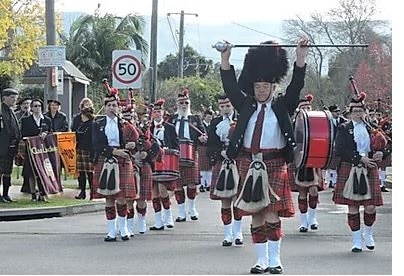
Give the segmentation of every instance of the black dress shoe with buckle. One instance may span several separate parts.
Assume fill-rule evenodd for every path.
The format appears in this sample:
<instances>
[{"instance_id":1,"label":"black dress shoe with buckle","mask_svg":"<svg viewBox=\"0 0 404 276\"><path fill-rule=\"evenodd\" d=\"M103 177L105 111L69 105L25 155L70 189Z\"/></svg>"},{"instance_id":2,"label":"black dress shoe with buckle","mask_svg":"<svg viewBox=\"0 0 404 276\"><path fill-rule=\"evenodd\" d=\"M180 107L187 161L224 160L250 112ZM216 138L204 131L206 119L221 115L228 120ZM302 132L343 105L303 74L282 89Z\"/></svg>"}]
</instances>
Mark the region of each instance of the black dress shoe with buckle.
<instances>
[{"instance_id":1,"label":"black dress shoe with buckle","mask_svg":"<svg viewBox=\"0 0 404 276\"><path fill-rule=\"evenodd\" d=\"M355 247L351 249L352 252L357 253L362 252L362 249L361 248L357 248Z\"/></svg>"},{"instance_id":2,"label":"black dress shoe with buckle","mask_svg":"<svg viewBox=\"0 0 404 276\"><path fill-rule=\"evenodd\" d=\"M127 236L121 236L122 241L126 241L130 240L130 239L129 235L125 235Z\"/></svg>"},{"instance_id":3,"label":"black dress shoe with buckle","mask_svg":"<svg viewBox=\"0 0 404 276\"><path fill-rule=\"evenodd\" d=\"M164 230L164 225L160 227L153 226L152 225L149 229L153 231L154 230L158 230L156 231L163 230Z\"/></svg>"},{"instance_id":4,"label":"black dress shoe with buckle","mask_svg":"<svg viewBox=\"0 0 404 276\"><path fill-rule=\"evenodd\" d=\"M318 230L318 224L313 224L310 226L311 230Z\"/></svg>"},{"instance_id":5,"label":"black dress shoe with buckle","mask_svg":"<svg viewBox=\"0 0 404 276\"><path fill-rule=\"evenodd\" d=\"M250 269L250 273L253 274L263 274L269 271L270 268L269 267L265 268L264 268L257 264L258 265L256 265Z\"/></svg>"},{"instance_id":6,"label":"black dress shoe with buckle","mask_svg":"<svg viewBox=\"0 0 404 276\"><path fill-rule=\"evenodd\" d=\"M283 272L283 268L280 266L276 266L278 267L269 268L269 273L272 274L282 274Z\"/></svg>"},{"instance_id":7,"label":"black dress shoe with buckle","mask_svg":"<svg viewBox=\"0 0 404 276\"><path fill-rule=\"evenodd\" d=\"M105 242L116 242L117 241L116 237L114 238L111 237L107 235L104 239Z\"/></svg>"},{"instance_id":8,"label":"black dress shoe with buckle","mask_svg":"<svg viewBox=\"0 0 404 276\"><path fill-rule=\"evenodd\" d=\"M198 220L198 216L192 216L190 217L192 221L193 220L195 220L193 221Z\"/></svg>"},{"instance_id":9,"label":"black dress shoe with buckle","mask_svg":"<svg viewBox=\"0 0 404 276\"><path fill-rule=\"evenodd\" d=\"M223 246L231 246L232 244L232 242L231 241L223 240L222 245Z\"/></svg>"},{"instance_id":10,"label":"black dress shoe with buckle","mask_svg":"<svg viewBox=\"0 0 404 276\"><path fill-rule=\"evenodd\" d=\"M241 239L237 238L236 240L235 238L235 245L243 245L243 241Z\"/></svg>"},{"instance_id":11,"label":"black dress shoe with buckle","mask_svg":"<svg viewBox=\"0 0 404 276\"><path fill-rule=\"evenodd\" d=\"M299 232L303 233L308 232L308 228L307 228L303 226L302 225L299 229Z\"/></svg>"},{"instance_id":12,"label":"black dress shoe with buckle","mask_svg":"<svg viewBox=\"0 0 404 276\"><path fill-rule=\"evenodd\" d=\"M177 217L176 220L176 222L185 222L186 220L185 216L184 218L181 217Z\"/></svg>"}]
</instances>

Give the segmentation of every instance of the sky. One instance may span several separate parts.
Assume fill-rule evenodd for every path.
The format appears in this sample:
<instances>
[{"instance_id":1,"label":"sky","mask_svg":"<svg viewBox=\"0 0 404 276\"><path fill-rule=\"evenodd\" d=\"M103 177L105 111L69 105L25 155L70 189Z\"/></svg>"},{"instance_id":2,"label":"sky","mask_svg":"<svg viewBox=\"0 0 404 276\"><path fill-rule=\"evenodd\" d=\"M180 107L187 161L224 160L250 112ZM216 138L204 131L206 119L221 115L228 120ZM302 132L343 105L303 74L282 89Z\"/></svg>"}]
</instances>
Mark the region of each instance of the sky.
<instances>
[{"instance_id":1,"label":"sky","mask_svg":"<svg viewBox=\"0 0 404 276\"><path fill-rule=\"evenodd\" d=\"M198 14L198 17L192 16L187 16L187 21L197 20L200 23L207 24L228 23L235 20L239 22L255 21L260 20L282 20L294 18L298 15L303 18L308 18L308 15L314 11L323 12L332 8L338 6L338 0L284 0L280 1L260 0L160 0L158 2L158 10L159 14L164 16L168 13L178 13L182 10L187 13L191 13ZM70 12L78 11L92 14L100 2L102 14L106 12L118 15L125 15L131 12L143 15L151 15L152 7L152 0L65 0L56 0L56 7L57 11ZM375 19L392 19L393 5L393 0L376 0L376 10ZM279 3L278 7L271 3Z\"/></svg>"}]
</instances>

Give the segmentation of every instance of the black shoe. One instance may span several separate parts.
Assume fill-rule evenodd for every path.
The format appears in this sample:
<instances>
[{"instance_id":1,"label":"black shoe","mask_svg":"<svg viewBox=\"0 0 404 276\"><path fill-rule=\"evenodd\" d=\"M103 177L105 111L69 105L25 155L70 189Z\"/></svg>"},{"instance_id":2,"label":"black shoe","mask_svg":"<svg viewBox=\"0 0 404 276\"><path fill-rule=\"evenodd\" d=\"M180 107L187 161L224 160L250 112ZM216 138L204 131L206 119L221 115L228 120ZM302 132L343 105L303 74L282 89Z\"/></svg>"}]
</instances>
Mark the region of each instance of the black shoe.
<instances>
[{"instance_id":1,"label":"black shoe","mask_svg":"<svg viewBox=\"0 0 404 276\"><path fill-rule=\"evenodd\" d=\"M236 240L235 238L235 245L243 245L243 241L241 239L237 238Z\"/></svg>"},{"instance_id":2,"label":"black shoe","mask_svg":"<svg viewBox=\"0 0 404 276\"><path fill-rule=\"evenodd\" d=\"M311 230L318 230L318 224L313 224L311 225L310 226Z\"/></svg>"},{"instance_id":3,"label":"black shoe","mask_svg":"<svg viewBox=\"0 0 404 276\"><path fill-rule=\"evenodd\" d=\"M186 220L185 216L184 218L178 217L176 218L176 222L185 222Z\"/></svg>"},{"instance_id":4,"label":"black shoe","mask_svg":"<svg viewBox=\"0 0 404 276\"><path fill-rule=\"evenodd\" d=\"M270 268L268 267L264 269L264 268L257 264L258 265L256 265L250 269L250 273L253 274L262 274L268 272Z\"/></svg>"},{"instance_id":5,"label":"black shoe","mask_svg":"<svg viewBox=\"0 0 404 276\"><path fill-rule=\"evenodd\" d=\"M329 183L329 188L334 188L335 186L332 182L331 180Z\"/></svg>"},{"instance_id":6,"label":"black shoe","mask_svg":"<svg viewBox=\"0 0 404 276\"><path fill-rule=\"evenodd\" d=\"M190 217L192 221L193 220L195 220L193 221L198 220L198 216L192 216Z\"/></svg>"},{"instance_id":7,"label":"black shoe","mask_svg":"<svg viewBox=\"0 0 404 276\"><path fill-rule=\"evenodd\" d=\"M170 228L170 229L175 227L173 226L175 225L168 224L170 225L165 225L165 227Z\"/></svg>"},{"instance_id":8,"label":"black shoe","mask_svg":"<svg viewBox=\"0 0 404 276\"><path fill-rule=\"evenodd\" d=\"M117 241L116 237L114 238L111 237L107 235L104 239L105 242L116 242Z\"/></svg>"},{"instance_id":9,"label":"black shoe","mask_svg":"<svg viewBox=\"0 0 404 276\"><path fill-rule=\"evenodd\" d=\"M355 247L351 249L352 252L357 253L362 252L362 249L361 248L357 248Z\"/></svg>"},{"instance_id":10,"label":"black shoe","mask_svg":"<svg viewBox=\"0 0 404 276\"><path fill-rule=\"evenodd\" d=\"M205 187L206 191L210 192L208 191L210 191L210 187Z\"/></svg>"},{"instance_id":11,"label":"black shoe","mask_svg":"<svg viewBox=\"0 0 404 276\"><path fill-rule=\"evenodd\" d=\"M2 196L3 200L4 200L9 203L14 201L7 195L4 195Z\"/></svg>"},{"instance_id":12,"label":"black shoe","mask_svg":"<svg viewBox=\"0 0 404 276\"><path fill-rule=\"evenodd\" d=\"M370 250L374 250L375 248L375 246L370 246L366 245L366 248Z\"/></svg>"},{"instance_id":13,"label":"black shoe","mask_svg":"<svg viewBox=\"0 0 404 276\"><path fill-rule=\"evenodd\" d=\"M230 241L225 240L222 242L222 246L231 246L232 244L232 242Z\"/></svg>"},{"instance_id":14,"label":"black shoe","mask_svg":"<svg viewBox=\"0 0 404 276\"><path fill-rule=\"evenodd\" d=\"M164 225L160 227L153 226L152 225L149 229L153 231L154 230L158 230L156 231L163 230L164 230Z\"/></svg>"},{"instance_id":15,"label":"black shoe","mask_svg":"<svg viewBox=\"0 0 404 276\"><path fill-rule=\"evenodd\" d=\"M31 201L34 202L38 201L37 195L34 193L32 194L31 195Z\"/></svg>"},{"instance_id":16,"label":"black shoe","mask_svg":"<svg viewBox=\"0 0 404 276\"><path fill-rule=\"evenodd\" d=\"M127 236L121 236L122 241L126 241L130 240L130 239L129 235L125 235Z\"/></svg>"},{"instance_id":17,"label":"black shoe","mask_svg":"<svg viewBox=\"0 0 404 276\"><path fill-rule=\"evenodd\" d=\"M205 189L203 185L201 185L199 189L200 192L205 192Z\"/></svg>"},{"instance_id":18,"label":"black shoe","mask_svg":"<svg viewBox=\"0 0 404 276\"><path fill-rule=\"evenodd\" d=\"M389 192L389 191L384 185L382 188L381 186L381 191L384 192Z\"/></svg>"},{"instance_id":19,"label":"black shoe","mask_svg":"<svg viewBox=\"0 0 404 276\"><path fill-rule=\"evenodd\" d=\"M308 232L308 228L307 228L303 226L302 225L299 229L299 232L303 233Z\"/></svg>"},{"instance_id":20,"label":"black shoe","mask_svg":"<svg viewBox=\"0 0 404 276\"><path fill-rule=\"evenodd\" d=\"M8 203L4 198L0 195L0 203Z\"/></svg>"},{"instance_id":21,"label":"black shoe","mask_svg":"<svg viewBox=\"0 0 404 276\"><path fill-rule=\"evenodd\" d=\"M283 268L280 266L276 266L278 267L269 268L269 273L272 274L282 274L283 272Z\"/></svg>"},{"instance_id":22,"label":"black shoe","mask_svg":"<svg viewBox=\"0 0 404 276\"><path fill-rule=\"evenodd\" d=\"M80 193L79 195L75 196L75 199L85 199L86 198L86 194L84 193Z\"/></svg>"}]
</instances>

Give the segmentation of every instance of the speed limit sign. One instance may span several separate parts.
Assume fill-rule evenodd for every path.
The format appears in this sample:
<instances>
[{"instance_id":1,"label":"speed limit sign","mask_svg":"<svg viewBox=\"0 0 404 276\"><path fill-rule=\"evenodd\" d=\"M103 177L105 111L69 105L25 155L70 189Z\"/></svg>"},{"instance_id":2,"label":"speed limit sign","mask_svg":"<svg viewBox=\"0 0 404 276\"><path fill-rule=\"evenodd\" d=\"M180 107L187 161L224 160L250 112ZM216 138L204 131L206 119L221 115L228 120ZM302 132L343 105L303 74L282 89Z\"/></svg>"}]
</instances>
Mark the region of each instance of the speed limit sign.
<instances>
[{"instance_id":1,"label":"speed limit sign","mask_svg":"<svg viewBox=\"0 0 404 276\"><path fill-rule=\"evenodd\" d=\"M114 50L112 54L112 63L113 87L121 89L130 87L137 88L141 88L141 52L137 50Z\"/></svg>"}]
</instances>

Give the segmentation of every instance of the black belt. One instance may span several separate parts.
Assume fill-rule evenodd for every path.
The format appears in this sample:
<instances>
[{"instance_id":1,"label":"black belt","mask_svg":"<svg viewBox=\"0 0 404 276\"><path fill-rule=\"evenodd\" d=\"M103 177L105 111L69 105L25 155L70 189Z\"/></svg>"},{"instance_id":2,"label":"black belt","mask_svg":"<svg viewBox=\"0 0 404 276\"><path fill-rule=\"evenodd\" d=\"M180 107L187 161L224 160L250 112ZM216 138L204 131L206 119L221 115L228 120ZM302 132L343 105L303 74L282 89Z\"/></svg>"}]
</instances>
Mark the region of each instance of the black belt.
<instances>
[{"instance_id":1,"label":"black belt","mask_svg":"<svg viewBox=\"0 0 404 276\"><path fill-rule=\"evenodd\" d=\"M276 159L285 157L285 149L281 149L278 151L268 152L266 153L262 153L262 157L264 161L265 160ZM241 155L242 157L246 157L252 160L252 158L253 154L250 152L245 150L241 150Z\"/></svg>"}]
</instances>

